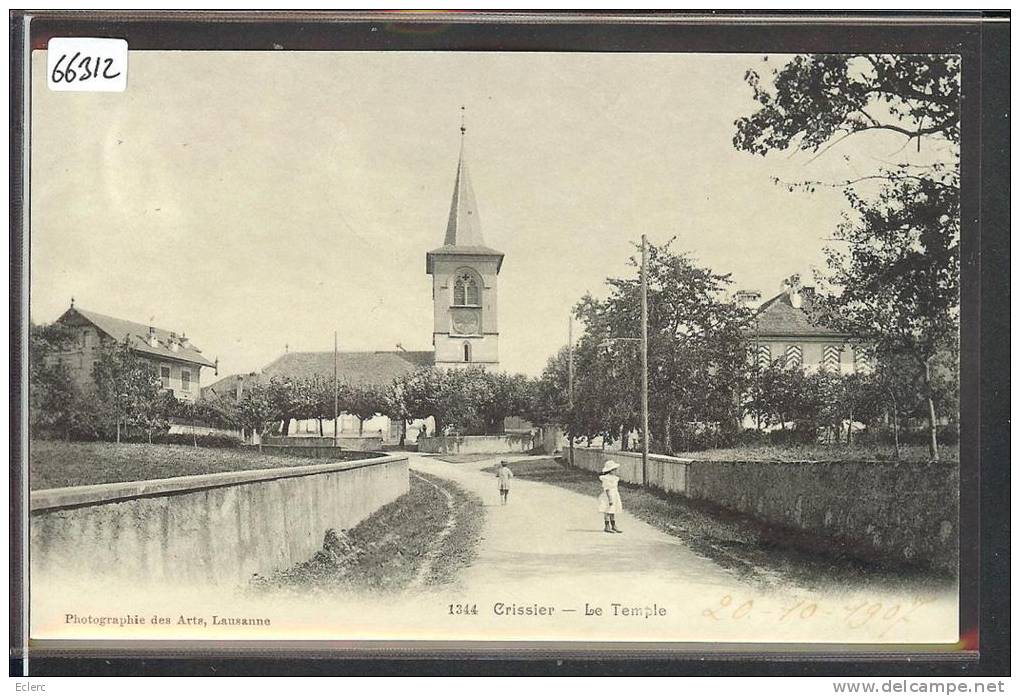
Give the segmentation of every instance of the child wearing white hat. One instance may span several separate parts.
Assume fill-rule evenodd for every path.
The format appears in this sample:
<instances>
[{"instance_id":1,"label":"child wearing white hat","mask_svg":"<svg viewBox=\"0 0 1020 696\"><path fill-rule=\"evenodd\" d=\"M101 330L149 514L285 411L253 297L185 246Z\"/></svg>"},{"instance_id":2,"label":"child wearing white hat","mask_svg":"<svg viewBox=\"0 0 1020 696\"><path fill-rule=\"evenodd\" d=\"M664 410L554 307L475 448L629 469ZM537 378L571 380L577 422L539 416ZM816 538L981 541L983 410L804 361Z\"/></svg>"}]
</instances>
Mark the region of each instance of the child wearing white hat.
<instances>
[{"instance_id":1,"label":"child wearing white hat","mask_svg":"<svg viewBox=\"0 0 1020 696\"><path fill-rule=\"evenodd\" d=\"M506 505L508 501L508 496L510 488L510 481L514 475L508 464L508 460L502 460L499 469L496 474L498 481L502 505Z\"/></svg>"},{"instance_id":2,"label":"child wearing white hat","mask_svg":"<svg viewBox=\"0 0 1020 696\"><path fill-rule=\"evenodd\" d=\"M618 489L620 478L614 472L619 468L619 464L609 459L604 465L600 479L602 486L602 491L599 497L599 511L604 514L604 532L609 533L623 533L616 526L615 515L622 510L622 503Z\"/></svg>"}]
</instances>

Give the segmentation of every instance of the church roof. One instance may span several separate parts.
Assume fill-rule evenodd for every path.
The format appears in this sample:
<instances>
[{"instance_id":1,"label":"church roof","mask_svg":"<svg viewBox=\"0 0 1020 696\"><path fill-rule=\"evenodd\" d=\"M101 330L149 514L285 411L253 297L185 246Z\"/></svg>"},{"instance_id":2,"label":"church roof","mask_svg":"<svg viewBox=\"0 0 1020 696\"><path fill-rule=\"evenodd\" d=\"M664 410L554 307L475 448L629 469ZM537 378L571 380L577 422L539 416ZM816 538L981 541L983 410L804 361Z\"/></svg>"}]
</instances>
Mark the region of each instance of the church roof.
<instances>
[{"instance_id":1,"label":"church roof","mask_svg":"<svg viewBox=\"0 0 1020 696\"><path fill-rule=\"evenodd\" d=\"M432 273L434 255L477 255L498 257L497 264L497 273L501 266L504 254L485 245L477 205L471 184L462 143L446 233L443 246L428 252L426 259L426 273Z\"/></svg>"},{"instance_id":2,"label":"church roof","mask_svg":"<svg viewBox=\"0 0 1020 696\"><path fill-rule=\"evenodd\" d=\"M232 374L222 378L209 385L202 387L201 391L203 398L209 398L214 395L219 396L237 396L237 387L240 386L242 394L253 384L261 381L260 377L257 373L251 372L252 373Z\"/></svg>"},{"instance_id":3,"label":"church roof","mask_svg":"<svg viewBox=\"0 0 1020 696\"><path fill-rule=\"evenodd\" d=\"M359 351L355 352L339 352L336 357L339 380L354 386L387 386L397 377L434 364L434 353L430 351ZM294 379L303 379L317 376L332 380L334 367L334 352L290 352L283 355L262 369L261 378L267 380L275 376Z\"/></svg>"},{"instance_id":4,"label":"church roof","mask_svg":"<svg viewBox=\"0 0 1020 696\"><path fill-rule=\"evenodd\" d=\"M758 337L839 337L845 335L822 325L813 317L814 287L803 287L800 293L802 300L800 308L793 306L789 292L785 290L762 304L758 310L755 330Z\"/></svg>"},{"instance_id":5,"label":"church roof","mask_svg":"<svg viewBox=\"0 0 1020 696\"><path fill-rule=\"evenodd\" d=\"M172 332L158 327L151 327L155 333L157 345L153 346L149 341L149 325L122 319L73 306L57 319L57 323L68 324L80 324L83 320L92 325L112 339L119 342L127 338L132 349L137 352L170 360L186 362L214 368L215 364L202 355L200 350L192 344L185 348L178 340L176 350L170 349L174 337L181 338Z\"/></svg>"}]
</instances>

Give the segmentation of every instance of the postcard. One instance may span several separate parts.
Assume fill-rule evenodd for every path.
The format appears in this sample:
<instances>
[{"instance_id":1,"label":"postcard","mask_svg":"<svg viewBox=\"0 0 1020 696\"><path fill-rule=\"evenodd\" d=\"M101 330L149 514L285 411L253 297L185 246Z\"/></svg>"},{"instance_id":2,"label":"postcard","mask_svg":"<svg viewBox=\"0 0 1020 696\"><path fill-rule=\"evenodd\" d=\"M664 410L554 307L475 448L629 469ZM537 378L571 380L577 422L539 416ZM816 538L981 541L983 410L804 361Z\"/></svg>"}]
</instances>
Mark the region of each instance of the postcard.
<instances>
[{"instance_id":1,"label":"postcard","mask_svg":"<svg viewBox=\"0 0 1020 696\"><path fill-rule=\"evenodd\" d=\"M909 644L947 653L967 646L960 618L960 225L961 59L952 53L298 50L142 50L103 36L36 47L31 56L29 243L28 563L31 641L315 641L347 647L366 642L617 645L679 651L705 645L832 650Z\"/></svg>"}]
</instances>

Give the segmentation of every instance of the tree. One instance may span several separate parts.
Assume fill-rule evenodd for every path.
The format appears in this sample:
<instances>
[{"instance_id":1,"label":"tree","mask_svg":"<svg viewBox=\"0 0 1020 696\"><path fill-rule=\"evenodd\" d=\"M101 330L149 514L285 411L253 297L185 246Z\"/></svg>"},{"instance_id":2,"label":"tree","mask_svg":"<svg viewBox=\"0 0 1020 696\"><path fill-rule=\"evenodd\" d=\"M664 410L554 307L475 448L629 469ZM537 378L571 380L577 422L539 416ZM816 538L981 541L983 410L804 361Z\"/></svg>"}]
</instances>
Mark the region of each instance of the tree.
<instances>
[{"instance_id":1,"label":"tree","mask_svg":"<svg viewBox=\"0 0 1020 696\"><path fill-rule=\"evenodd\" d=\"M911 55L824 54L795 57L772 73L771 86L764 86L758 73L749 70L746 78L760 107L753 115L736 121L735 147L762 156L774 150L794 149L822 153L840 141L865 132L884 131L900 134L920 150L923 142L939 143L943 153L924 166L905 161L878 168L875 172L831 184L843 188L850 208L835 236L841 247L827 249L828 276L819 279L833 290L819 297L819 321L871 343L881 353L900 352L911 357L922 370L929 429L929 455L938 459L936 393L933 365L941 351L951 350L958 337L960 58L952 55ZM801 182L811 191L822 182Z\"/></svg>"},{"instance_id":2,"label":"tree","mask_svg":"<svg viewBox=\"0 0 1020 696\"><path fill-rule=\"evenodd\" d=\"M359 436L363 434L364 421L387 411L388 406L386 390L378 386L366 384L366 385L347 386L341 390L341 410L357 417L359 421Z\"/></svg>"},{"instance_id":3,"label":"tree","mask_svg":"<svg viewBox=\"0 0 1020 696\"><path fill-rule=\"evenodd\" d=\"M31 324L29 336L29 423L33 436L43 433L59 434L66 439L93 439L98 436L96 413L86 394L60 360L59 354L71 348L74 340L74 331L68 327L58 324L39 325Z\"/></svg>"},{"instance_id":4,"label":"tree","mask_svg":"<svg viewBox=\"0 0 1020 696\"><path fill-rule=\"evenodd\" d=\"M473 408L478 422L477 426L485 434L503 434L505 419L510 416L524 417L528 409L529 395L529 383L526 377L518 374L512 375L507 373L491 372L480 370L469 373L474 383L474 388L470 394L474 399Z\"/></svg>"},{"instance_id":5,"label":"tree","mask_svg":"<svg viewBox=\"0 0 1020 696\"><path fill-rule=\"evenodd\" d=\"M743 331L751 315L726 296L730 277L697 265L690 256L672 251L672 240L664 245L648 244L648 354L650 421L651 433L667 454L690 444L691 424L698 424L695 429L711 424L726 429L735 429L739 416L740 378L746 368L747 341ZM618 409L603 415L592 413L593 420L587 427L601 428L606 434L617 433L634 422L640 364L636 348L618 344L612 352L602 346L607 339L640 337L641 293L638 262L633 256L629 261L635 272L632 277L608 279L609 295L601 301L588 294L575 307L575 315L585 323L585 332L578 344L578 356L582 364L580 385L590 384L598 402ZM585 408L588 404L575 402L575 407Z\"/></svg>"},{"instance_id":6,"label":"tree","mask_svg":"<svg viewBox=\"0 0 1020 696\"><path fill-rule=\"evenodd\" d=\"M807 422L813 418L812 410L816 403L813 385L809 381L807 376L802 369L786 366L784 360L777 360L765 365L754 365L744 397L744 411L752 416L759 430L777 426L785 430L787 423Z\"/></svg>"},{"instance_id":7,"label":"tree","mask_svg":"<svg viewBox=\"0 0 1020 696\"><path fill-rule=\"evenodd\" d=\"M406 374L396 380L394 393L400 400L398 412L408 420L434 418L437 432L441 432L446 423L446 415L441 399L444 389L444 373L433 367L424 367Z\"/></svg>"},{"instance_id":8,"label":"tree","mask_svg":"<svg viewBox=\"0 0 1020 696\"><path fill-rule=\"evenodd\" d=\"M243 393L235 408L237 424L243 429L247 429L259 435L258 441L260 452L262 439L269 429L270 424L284 417L276 407L271 388L266 384L259 382L253 382Z\"/></svg>"},{"instance_id":9,"label":"tree","mask_svg":"<svg viewBox=\"0 0 1020 696\"><path fill-rule=\"evenodd\" d=\"M272 406L272 410L281 422L281 433L285 438L289 433L289 425L291 420L300 407L299 399L296 393L296 387L292 380L273 375L266 386L265 394Z\"/></svg>"},{"instance_id":10,"label":"tree","mask_svg":"<svg viewBox=\"0 0 1020 696\"><path fill-rule=\"evenodd\" d=\"M890 131L920 142L921 138L943 138L951 143L959 144L960 106L960 57L953 55L898 54L832 54L796 55L784 66L771 70L772 84L766 87L757 71L749 70L745 77L760 108L751 116L738 119L734 144L737 149L763 155L773 150L797 149L816 152L854 134L870 131Z\"/></svg>"},{"instance_id":11,"label":"tree","mask_svg":"<svg viewBox=\"0 0 1020 696\"><path fill-rule=\"evenodd\" d=\"M937 460L936 416L933 363L940 352L956 343L958 335L959 251L958 245L959 203L957 194L930 181L904 182L894 182L879 194L877 201L866 203L851 194L851 201L861 218L843 223L836 236L848 244L849 251L828 249L829 282L842 290L837 294L823 295L819 308L823 321L837 329L866 339L881 353L899 353L913 358L921 369L930 431L929 453Z\"/></svg>"},{"instance_id":12,"label":"tree","mask_svg":"<svg viewBox=\"0 0 1020 696\"><path fill-rule=\"evenodd\" d=\"M440 390L437 396L438 415L436 414L437 425L442 422L447 430L462 434L485 433L485 418L482 412L483 404L492 399L491 386L483 369L479 367L470 367L465 369L455 369L441 370Z\"/></svg>"},{"instance_id":13,"label":"tree","mask_svg":"<svg viewBox=\"0 0 1020 696\"><path fill-rule=\"evenodd\" d=\"M161 385L158 373L152 362L140 356L133 350L129 341L125 340L119 343L102 346L93 371L96 393L102 412L115 421L116 441L120 443L122 425L147 427L154 415L155 404L160 399Z\"/></svg>"},{"instance_id":14,"label":"tree","mask_svg":"<svg viewBox=\"0 0 1020 696\"><path fill-rule=\"evenodd\" d=\"M524 417L539 426L556 425L569 429L571 418L569 410L568 349L565 345L554 355L550 357L540 377L532 380L529 389L529 398Z\"/></svg>"},{"instance_id":15,"label":"tree","mask_svg":"<svg viewBox=\"0 0 1020 696\"><path fill-rule=\"evenodd\" d=\"M586 333L577 344L574 357L574 398L567 430L570 437L586 437L590 445L592 438L601 437L607 444L619 438L626 442L629 432L640 426L640 354L634 341L604 344L594 335L590 336Z\"/></svg>"},{"instance_id":16,"label":"tree","mask_svg":"<svg viewBox=\"0 0 1020 696\"><path fill-rule=\"evenodd\" d=\"M152 445L152 437L155 432L165 433L169 428L169 418L182 410L180 404L171 391L163 391L156 394L154 398L140 401L134 419L146 432L148 443Z\"/></svg>"},{"instance_id":17,"label":"tree","mask_svg":"<svg viewBox=\"0 0 1020 696\"><path fill-rule=\"evenodd\" d=\"M476 366L466 368L443 370L432 367L424 368L397 378L389 389L382 391L377 411L406 422L418 418L434 418L437 432L454 430L462 434L495 434L503 432L504 419L508 416L528 417L533 403L531 382L526 376L492 372Z\"/></svg>"}]
</instances>

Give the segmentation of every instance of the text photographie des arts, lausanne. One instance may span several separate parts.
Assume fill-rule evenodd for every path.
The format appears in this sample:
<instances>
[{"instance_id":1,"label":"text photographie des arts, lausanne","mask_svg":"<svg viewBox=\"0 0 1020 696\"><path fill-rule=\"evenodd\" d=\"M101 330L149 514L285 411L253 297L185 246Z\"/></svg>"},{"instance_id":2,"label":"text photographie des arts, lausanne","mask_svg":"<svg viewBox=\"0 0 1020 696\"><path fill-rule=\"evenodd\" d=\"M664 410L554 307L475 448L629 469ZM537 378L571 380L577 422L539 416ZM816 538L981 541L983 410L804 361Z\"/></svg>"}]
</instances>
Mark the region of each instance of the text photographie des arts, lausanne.
<instances>
[{"instance_id":1,"label":"text photographie des arts, lausanne","mask_svg":"<svg viewBox=\"0 0 1020 696\"><path fill-rule=\"evenodd\" d=\"M947 55L132 51L125 91L103 93L48 90L46 51L33 54L31 118L31 636L38 639L449 640L954 644L958 643L959 58Z\"/></svg>"}]
</instances>

